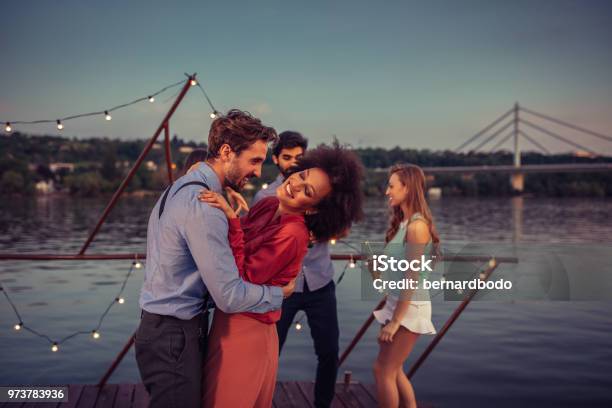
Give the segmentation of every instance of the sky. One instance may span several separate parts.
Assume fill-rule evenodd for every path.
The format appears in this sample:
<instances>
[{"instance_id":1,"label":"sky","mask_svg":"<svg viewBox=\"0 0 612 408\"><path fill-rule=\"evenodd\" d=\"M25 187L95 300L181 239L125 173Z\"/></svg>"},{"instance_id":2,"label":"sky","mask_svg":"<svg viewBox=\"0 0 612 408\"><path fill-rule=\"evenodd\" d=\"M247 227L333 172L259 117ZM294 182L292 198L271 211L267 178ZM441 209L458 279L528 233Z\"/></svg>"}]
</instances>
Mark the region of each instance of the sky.
<instances>
[{"instance_id":1,"label":"sky","mask_svg":"<svg viewBox=\"0 0 612 408\"><path fill-rule=\"evenodd\" d=\"M278 130L298 130L310 139L311 145L331 141L333 136L356 147L389 147L441 149L454 149L517 103L521 105L612 137L612 2L604 0L474 1L260 1L256 2L160 1L3 1L0 29L0 121L53 119L79 113L102 110L147 95L185 77L184 72L195 72L219 111L235 107L247 110ZM150 138L174 98L177 88L160 95L153 104L146 101L115 113L109 123L102 116L66 122L62 135L84 138L102 136L125 139ZM186 140L205 141L211 121L205 99L199 90L192 87L170 123L171 132ZM601 153L612 154L612 143L556 126L545 124L548 129ZM525 126L523 131L555 153L574 149ZM58 134L54 124L13 126L17 130L33 134ZM521 147L530 148L528 141L521 141ZM544 125L541 119L525 119ZM483 148L494 147L494 140Z\"/></svg>"}]
</instances>

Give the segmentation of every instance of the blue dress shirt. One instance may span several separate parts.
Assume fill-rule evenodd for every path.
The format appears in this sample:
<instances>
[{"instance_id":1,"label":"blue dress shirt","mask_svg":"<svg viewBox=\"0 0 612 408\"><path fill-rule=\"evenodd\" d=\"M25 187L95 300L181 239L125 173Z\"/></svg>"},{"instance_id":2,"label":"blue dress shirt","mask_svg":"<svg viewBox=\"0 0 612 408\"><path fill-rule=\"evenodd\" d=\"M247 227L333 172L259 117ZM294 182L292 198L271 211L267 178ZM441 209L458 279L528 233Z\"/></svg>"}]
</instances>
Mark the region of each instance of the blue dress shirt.
<instances>
[{"instance_id":1,"label":"blue dress shirt","mask_svg":"<svg viewBox=\"0 0 612 408\"><path fill-rule=\"evenodd\" d=\"M147 257L139 303L141 308L152 313L172 316L185 320L190 319L202 312L205 293L209 292L217 307L225 313L248 312L262 313L278 309L282 306L283 295L280 287L255 285L241 280L228 240L228 221L222 211L197 200L197 196L202 187L197 185L186 186L174 196L174 192L183 184L192 181L204 182L215 192L222 193L222 188L219 178L209 165L202 163L198 168L180 178L171 186L162 217L158 218L161 198L152 210L148 223L147 238Z\"/></svg>"}]
</instances>

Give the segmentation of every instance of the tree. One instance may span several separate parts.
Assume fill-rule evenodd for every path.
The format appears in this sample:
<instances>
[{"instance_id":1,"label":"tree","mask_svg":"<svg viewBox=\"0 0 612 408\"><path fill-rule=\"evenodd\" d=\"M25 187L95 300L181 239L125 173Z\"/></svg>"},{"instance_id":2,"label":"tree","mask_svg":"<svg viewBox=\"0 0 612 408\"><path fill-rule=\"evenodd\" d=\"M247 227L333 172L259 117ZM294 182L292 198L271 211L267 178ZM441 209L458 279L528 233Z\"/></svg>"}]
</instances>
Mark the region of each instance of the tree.
<instances>
[{"instance_id":1,"label":"tree","mask_svg":"<svg viewBox=\"0 0 612 408\"><path fill-rule=\"evenodd\" d=\"M0 182L0 191L3 193L9 193L7 194L16 193L21 193L25 192L26 188L26 184L23 175L13 170L10 170L3 173Z\"/></svg>"}]
</instances>

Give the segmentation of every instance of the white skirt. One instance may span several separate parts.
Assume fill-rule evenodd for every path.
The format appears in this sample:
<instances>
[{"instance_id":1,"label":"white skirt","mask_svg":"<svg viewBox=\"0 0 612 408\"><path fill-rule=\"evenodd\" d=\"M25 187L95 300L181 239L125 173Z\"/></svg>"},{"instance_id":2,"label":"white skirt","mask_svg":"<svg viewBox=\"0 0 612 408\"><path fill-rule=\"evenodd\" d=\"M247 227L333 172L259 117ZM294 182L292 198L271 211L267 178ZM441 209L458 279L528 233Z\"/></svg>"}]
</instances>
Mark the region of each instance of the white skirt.
<instances>
[{"instance_id":1,"label":"white skirt","mask_svg":"<svg viewBox=\"0 0 612 408\"><path fill-rule=\"evenodd\" d=\"M415 301L410 303L409 307L400 324L405 328L414 333L434 335L436 331L431 319L432 310L430 301ZM374 311L373 314L377 321L381 324L385 324L392 319L398 298L393 296L388 296L384 306L382 309Z\"/></svg>"}]
</instances>

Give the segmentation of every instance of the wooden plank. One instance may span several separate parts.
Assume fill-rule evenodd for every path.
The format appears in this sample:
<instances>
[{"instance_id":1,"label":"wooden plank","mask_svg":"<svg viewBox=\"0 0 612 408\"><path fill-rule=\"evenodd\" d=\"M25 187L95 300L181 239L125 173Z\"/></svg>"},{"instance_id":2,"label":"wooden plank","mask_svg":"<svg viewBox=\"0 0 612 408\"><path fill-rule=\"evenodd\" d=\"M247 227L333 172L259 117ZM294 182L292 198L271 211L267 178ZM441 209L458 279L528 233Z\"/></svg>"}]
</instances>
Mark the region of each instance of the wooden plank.
<instances>
[{"instance_id":1,"label":"wooden plank","mask_svg":"<svg viewBox=\"0 0 612 408\"><path fill-rule=\"evenodd\" d=\"M314 408L314 382L302 382L298 383L300 389L307 400ZM335 396L331 404L331 408L343 408L346 406Z\"/></svg>"},{"instance_id":2,"label":"wooden plank","mask_svg":"<svg viewBox=\"0 0 612 408\"><path fill-rule=\"evenodd\" d=\"M303 395L309 404L310 407L314 407L314 382L310 381L305 381L307 382L298 382L298 386Z\"/></svg>"},{"instance_id":3,"label":"wooden plank","mask_svg":"<svg viewBox=\"0 0 612 408\"><path fill-rule=\"evenodd\" d=\"M350 392L350 388L353 384L347 386L343 383L338 383L335 387L335 394L338 399L348 408L361 408L360 404L356 397Z\"/></svg>"},{"instance_id":4,"label":"wooden plank","mask_svg":"<svg viewBox=\"0 0 612 408\"><path fill-rule=\"evenodd\" d=\"M135 385L134 394L134 398L132 408L147 408L149 404L150 398L148 393L146 389L142 383Z\"/></svg>"},{"instance_id":5,"label":"wooden plank","mask_svg":"<svg viewBox=\"0 0 612 408\"><path fill-rule=\"evenodd\" d=\"M119 386L115 384L107 384L99 391L95 406L97 408L113 408L115 399Z\"/></svg>"},{"instance_id":6,"label":"wooden plank","mask_svg":"<svg viewBox=\"0 0 612 408\"><path fill-rule=\"evenodd\" d=\"M285 407L289 405L289 401L281 382L276 382L276 384L273 399L273 405L276 407L281 408Z\"/></svg>"},{"instance_id":7,"label":"wooden plank","mask_svg":"<svg viewBox=\"0 0 612 408\"><path fill-rule=\"evenodd\" d=\"M92 385L85 385L82 391L77 407L80 408L94 408L99 390L98 386Z\"/></svg>"},{"instance_id":8,"label":"wooden plank","mask_svg":"<svg viewBox=\"0 0 612 408\"><path fill-rule=\"evenodd\" d=\"M22 408L57 408L60 403L58 402L28 402L23 405Z\"/></svg>"},{"instance_id":9,"label":"wooden plank","mask_svg":"<svg viewBox=\"0 0 612 408\"><path fill-rule=\"evenodd\" d=\"M282 385L284 389L288 399L289 405L287 406L298 408L309 407L309 403L302 394L296 382L292 381L293 382L283 382Z\"/></svg>"},{"instance_id":10,"label":"wooden plank","mask_svg":"<svg viewBox=\"0 0 612 408\"><path fill-rule=\"evenodd\" d=\"M362 384L362 386L368 393L373 399L377 401L377 392L375 384L371 384L367 383L369 384Z\"/></svg>"},{"instance_id":11,"label":"wooden plank","mask_svg":"<svg viewBox=\"0 0 612 408\"><path fill-rule=\"evenodd\" d=\"M115 400L114 408L131 408L135 388L135 384L120 384Z\"/></svg>"},{"instance_id":12,"label":"wooden plank","mask_svg":"<svg viewBox=\"0 0 612 408\"><path fill-rule=\"evenodd\" d=\"M60 403L59 408L76 408L81 396L84 386L80 384L73 384L68 386L68 401Z\"/></svg>"},{"instance_id":13,"label":"wooden plank","mask_svg":"<svg viewBox=\"0 0 612 408\"><path fill-rule=\"evenodd\" d=\"M359 402L361 406L367 408L372 407L376 407L377 405L376 399L370 395L370 394L360 382L355 384L351 384L350 391L355 397Z\"/></svg>"},{"instance_id":14,"label":"wooden plank","mask_svg":"<svg viewBox=\"0 0 612 408\"><path fill-rule=\"evenodd\" d=\"M0 408L20 408L26 403L22 402L2 402L4 403L0 403Z\"/></svg>"}]
</instances>

